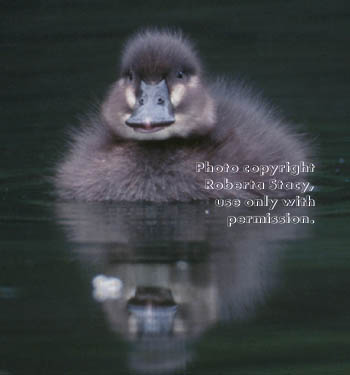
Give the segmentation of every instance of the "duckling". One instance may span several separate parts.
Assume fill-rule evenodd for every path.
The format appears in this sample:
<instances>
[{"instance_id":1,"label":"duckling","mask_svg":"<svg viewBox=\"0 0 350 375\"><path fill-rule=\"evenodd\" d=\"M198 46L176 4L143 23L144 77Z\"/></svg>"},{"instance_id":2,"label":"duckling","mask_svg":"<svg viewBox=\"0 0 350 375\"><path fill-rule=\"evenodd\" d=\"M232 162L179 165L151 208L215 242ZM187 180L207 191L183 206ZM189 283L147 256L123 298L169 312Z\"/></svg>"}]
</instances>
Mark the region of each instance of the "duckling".
<instances>
[{"instance_id":1,"label":"duckling","mask_svg":"<svg viewBox=\"0 0 350 375\"><path fill-rule=\"evenodd\" d=\"M140 200L160 202L197 200L229 196L240 198L263 194L256 190L219 190L205 188L206 173L196 170L196 163L206 161L212 164L259 165L277 165L285 162L296 163L307 160L308 148L307 143L267 105L242 84L226 83L220 79L210 83L205 77L201 60L191 41L180 32L165 30L146 30L136 34L128 40L122 53L119 78L111 87L97 112L87 118L79 129L73 132L69 150L57 167L55 179L58 194L61 198L91 201L116 200L136 201ZM267 176L243 173L232 174L233 181L260 180L267 179ZM279 174L281 180L296 178L287 174ZM215 182L221 177L214 173L211 177Z\"/></svg>"}]
</instances>

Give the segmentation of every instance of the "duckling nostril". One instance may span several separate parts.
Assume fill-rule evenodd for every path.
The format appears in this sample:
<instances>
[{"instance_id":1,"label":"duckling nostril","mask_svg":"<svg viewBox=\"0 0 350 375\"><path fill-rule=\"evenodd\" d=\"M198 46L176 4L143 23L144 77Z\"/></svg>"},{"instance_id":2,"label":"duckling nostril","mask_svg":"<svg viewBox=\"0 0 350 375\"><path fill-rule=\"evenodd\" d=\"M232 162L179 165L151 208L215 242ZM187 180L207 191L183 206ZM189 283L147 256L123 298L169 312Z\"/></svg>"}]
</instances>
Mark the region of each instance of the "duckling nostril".
<instances>
[{"instance_id":1,"label":"duckling nostril","mask_svg":"<svg viewBox=\"0 0 350 375\"><path fill-rule=\"evenodd\" d=\"M142 98L139 99L139 104L142 105L144 105L144 99Z\"/></svg>"},{"instance_id":2,"label":"duckling nostril","mask_svg":"<svg viewBox=\"0 0 350 375\"><path fill-rule=\"evenodd\" d=\"M158 98L157 101L158 106L159 105L163 105L165 101L164 100L163 98Z\"/></svg>"}]
</instances>

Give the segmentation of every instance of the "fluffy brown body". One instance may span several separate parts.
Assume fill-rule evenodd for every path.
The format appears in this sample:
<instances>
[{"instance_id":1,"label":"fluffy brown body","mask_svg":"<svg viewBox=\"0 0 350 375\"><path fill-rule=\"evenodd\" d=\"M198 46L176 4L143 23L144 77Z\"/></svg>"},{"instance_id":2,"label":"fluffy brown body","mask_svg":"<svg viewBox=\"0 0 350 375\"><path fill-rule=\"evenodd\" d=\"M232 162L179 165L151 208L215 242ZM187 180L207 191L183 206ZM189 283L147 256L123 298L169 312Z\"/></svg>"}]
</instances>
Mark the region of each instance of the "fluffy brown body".
<instances>
[{"instance_id":1,"label":"fluffy brown body","mask_svg":"<svg viewBox=\"0 0 350 375\"><path fill-rule=\"evenodd\" d=\"M299 134L256 95L242 85L217 81L210 84L203 76L201 63L190 42L180 34L164 31L148 31L138 34L127 43L122 57L120 78L111 88L99 111L82 124L80 128L73 133L70 148L58 166L55 181L58 193L61 198L93 201L108 200L184 201L232 196L240 198L258 195L263 192L248 190L221 191L204 189L204 178L218 180L227 177L234 181L265 180L272 177L245 174L223 175L198 173L195 169L196 162L207 161L213 164L282 164L288 161L292 164L308 160L308 146L303 137ZM142 96L141 82L151 85L155 84L165 79L170 105L174 115L174 122L170 124L154 123L148 118L141 125L130 126L126 123L131 117ZM293 177L288 174L280 174L276 177L286 181L301 180L300 176Z\"/></svg>"}]
</instances>

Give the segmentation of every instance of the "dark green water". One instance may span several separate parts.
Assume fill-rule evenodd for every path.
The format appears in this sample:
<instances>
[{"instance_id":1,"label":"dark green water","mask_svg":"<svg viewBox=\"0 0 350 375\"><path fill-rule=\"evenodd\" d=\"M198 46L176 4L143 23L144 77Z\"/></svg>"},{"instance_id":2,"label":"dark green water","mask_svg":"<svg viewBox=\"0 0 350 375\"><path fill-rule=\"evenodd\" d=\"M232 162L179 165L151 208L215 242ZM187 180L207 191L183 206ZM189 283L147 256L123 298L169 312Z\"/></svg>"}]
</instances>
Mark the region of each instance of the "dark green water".
<instances>
[{"instance_id":1,"label":"dark green water","mask_svg":"<svg viewBox=\"0 0 350 375\"><path fill-rule=\"evenodd\" d=\"M170 5L164 2L70 1L47 0L43 1L1 1L0 177L0 374L127 374L142 373L211 374L346 374L350 372L350 333L349 160L350 6L344 1L229 1L192 3L183 0ZM51 194L52 187L45 180L63 147L65 129L100 99L116 76L119 51L125 38L141 26L179 26L196 41L209 71L234 77L244 77L251 82L292 121L300 123L318 146L315 177L317 206L308 213L317 221L314 225L282 226L249 225L230 230L225 227L225 212L206 203L171 205L58 203ZM100 274L121 278L127 291L137 284L171 288L175 300L184 302L177 314L176 335L170 338L139 339L132 337L133 323L128 320L124 298L97 301L93 296L93 278Z\"/></svg>"}]
</instances>

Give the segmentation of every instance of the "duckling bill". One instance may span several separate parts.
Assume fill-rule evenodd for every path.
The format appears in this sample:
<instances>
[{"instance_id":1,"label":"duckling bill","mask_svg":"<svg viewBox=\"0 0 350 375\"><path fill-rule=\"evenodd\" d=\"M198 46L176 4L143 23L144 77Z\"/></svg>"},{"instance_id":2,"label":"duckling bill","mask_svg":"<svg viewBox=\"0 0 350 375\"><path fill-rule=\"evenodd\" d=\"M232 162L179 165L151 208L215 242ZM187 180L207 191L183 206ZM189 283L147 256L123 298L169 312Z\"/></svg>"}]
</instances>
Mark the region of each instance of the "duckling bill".
<instances>
[{"instance_id":1,"label":"duckling bill","mask_svg":"<svg viewBox=\"0 0 350 375\"><path fill-rule=\"evenodd\" d=\"M196 166L197 162L207 161L213 164L231 163L240 166L252 164L261 165L277 165L287 162L294 164L307 160L309 147L303 138L258 97L242 84L227 83L219 80L211 82L205 78L201 61L191 42L180 33L163 30L159 31L149 30L134 35L126 44L121 57L120 74L117 80L111 87L98 111L83 121L80 129L74 131L69 150L57 167L55 182L60 198L93 201L112 200L145 201L185 201L230 196L239 198L262 194L259 190L239 191L219 191L204 189L205 173L197 173ZM268 177L244 173L236 173L234 182L243 182L247 180L263 180ZM297 177L281 173L279 179L291 181Z\"/></svg>"},{"instance_id":2,"label":"duckling bill","mask_svg":"<svg viewBox=\"0 0 350 375\"><path fill-rule=\"evenodd\" d=\"M169 92L165 80L163 79L158 83L152 84L148 84L143 81L140 84L140 93L136 100L136 104L130 117L126 120L126 124L136 131L146 133L159 131L175 122L172 105L169 96Z\"/></svg>"}]
</instances>

